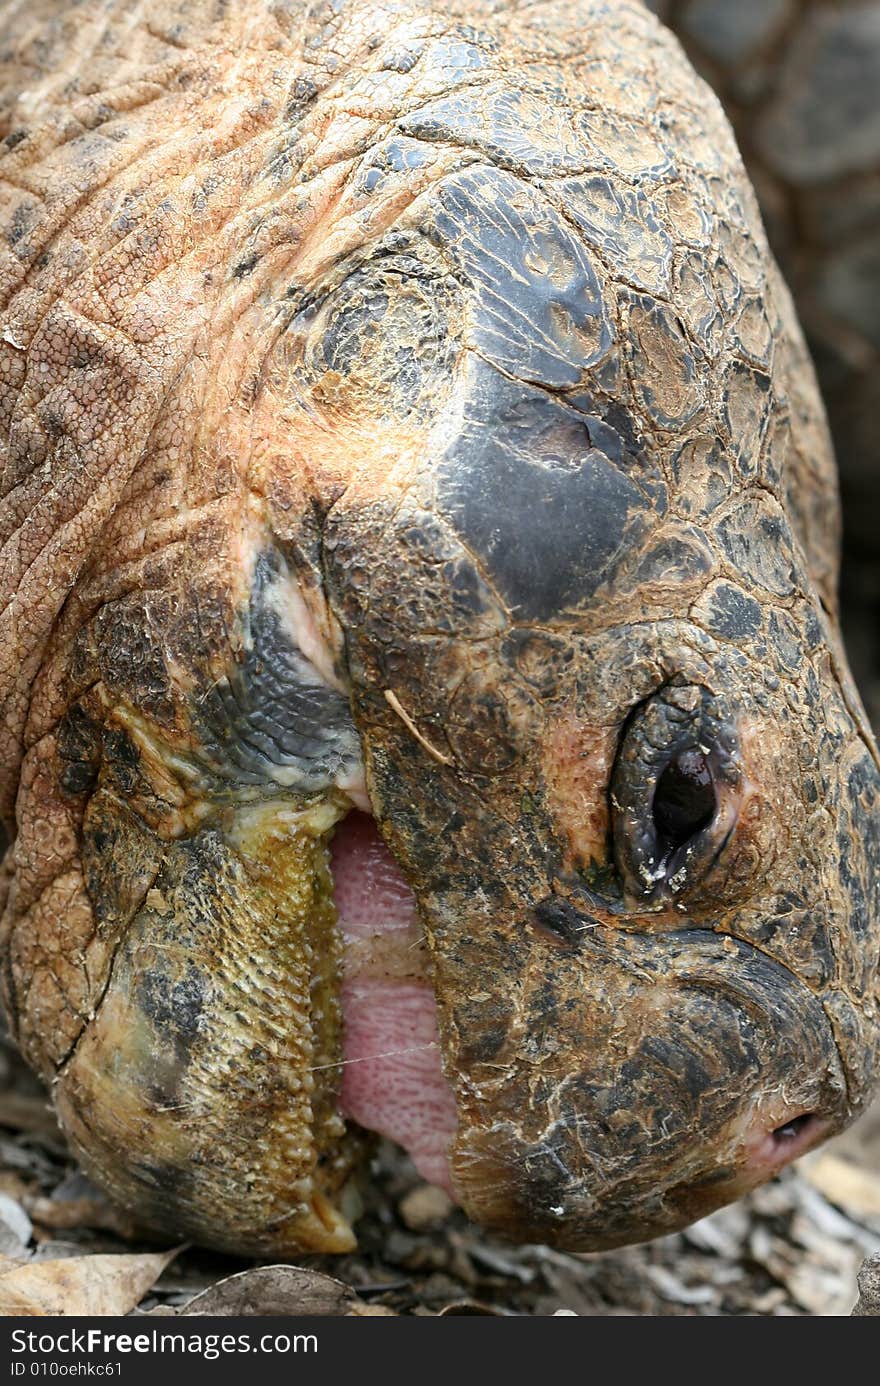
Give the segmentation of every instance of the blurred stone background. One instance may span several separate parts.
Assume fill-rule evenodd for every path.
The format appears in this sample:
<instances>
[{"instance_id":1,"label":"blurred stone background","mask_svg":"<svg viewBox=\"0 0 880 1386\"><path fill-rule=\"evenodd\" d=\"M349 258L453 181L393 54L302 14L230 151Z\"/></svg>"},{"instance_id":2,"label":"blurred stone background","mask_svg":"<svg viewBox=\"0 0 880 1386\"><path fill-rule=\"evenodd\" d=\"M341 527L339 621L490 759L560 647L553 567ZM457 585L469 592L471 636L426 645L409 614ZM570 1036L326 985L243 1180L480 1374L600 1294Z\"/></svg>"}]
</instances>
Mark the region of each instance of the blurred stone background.
<instances>
[{"instance_id":1,"label":"blurred stone background","mask_svg":"<svg viewBox=\"0 0 880 1386\"><path fill-rule=\"evenodd\" d=\"M877 531L880 508L880 124L880 0L647 0L648 5L678 34L695 66L717 91L734 125L741 149L759 197L770 240L794 294L818 371L835 439L844 511L844 559L842 583L844 629L853 669L875 729L880 727L880 546Z\"/></svg>"}]
</instances>

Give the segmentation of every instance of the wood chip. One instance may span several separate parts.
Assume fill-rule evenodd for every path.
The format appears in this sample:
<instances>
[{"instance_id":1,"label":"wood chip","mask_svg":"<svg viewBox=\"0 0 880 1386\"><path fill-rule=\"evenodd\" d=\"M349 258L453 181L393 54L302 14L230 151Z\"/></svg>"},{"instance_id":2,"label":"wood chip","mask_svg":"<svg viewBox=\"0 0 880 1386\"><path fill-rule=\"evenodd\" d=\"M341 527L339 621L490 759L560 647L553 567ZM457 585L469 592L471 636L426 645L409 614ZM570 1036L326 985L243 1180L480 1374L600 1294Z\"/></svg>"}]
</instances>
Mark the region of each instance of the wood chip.
<instances>
[{"instance_id":1,"label":"wood chip","mask_svg":"<svg viewBox=\"0 0 880 1386\"><path fill-rule=\"evenodd\" d=\"M80 1228L89 1228L113 1232L125 1239L134 1239L139 1229L132 1219L100 1197L76 1199L60 1199L56 1197L33 1196L26 1199L25 1206L34 1222L52 1230L72 1230Z\"/></svg>"},{"instance_id":2,"label":"wood chip","mask_svg":"<svg viewBox=\"0 0 880 1386\"><path fill-rule=\"evenodd\" d=\"M29 1217L19 1202L8 1195L0 1193L0 1249L5 1254L21 1254L31 1239L33 1229Z\"/></svg>"},{"instance_id":3,"label":"wood chip","mask_svg":"<svg viewBox=\"0 0 880 1386\"><path fill-rule=\"evenodd\" d=\"M0 1126L30 1133L48 1135L63 1144L64 1139L54 1114L45 1095L35 1096L25 1095L12 1091L0 1093Z\"/></svg>"}]
</instances>

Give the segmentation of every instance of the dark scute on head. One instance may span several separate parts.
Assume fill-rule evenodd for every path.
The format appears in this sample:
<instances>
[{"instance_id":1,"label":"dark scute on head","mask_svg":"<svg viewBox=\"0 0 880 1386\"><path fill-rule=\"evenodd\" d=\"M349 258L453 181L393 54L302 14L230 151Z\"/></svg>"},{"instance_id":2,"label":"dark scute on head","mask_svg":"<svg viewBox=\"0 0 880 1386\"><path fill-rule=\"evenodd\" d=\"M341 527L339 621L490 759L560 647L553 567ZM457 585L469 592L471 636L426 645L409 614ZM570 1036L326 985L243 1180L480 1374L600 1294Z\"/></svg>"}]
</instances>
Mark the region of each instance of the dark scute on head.
<instances>
[{"instance_id":1,"label":"dark scute on head","mask_svg":"<svg viewBox=\"0 0 880 1386\"><path fill-rule=\"evenodd\" d=\"M703 1058L699 1047L682 1046L678 1041L659 1035L645 1037L635 1063L636 1068L647 1063L667 1072L676 1081L680 1081L691 1098L698 1099L709 1088L714 1079ZM626 1063L621 1070L622 1078L628 1076Z\"/></svg>"},{"instance_id":2,"label":"dark scute on head","mask_svg":"<svg viewBox=\"0 0 880 1386\"><path fill-rule=\"evenodd\" d=\"M653 519L653 507L642 489L594 443L589 419L540 391L509 381L480 361L472 365L466 417L461 431L436 471L439 505L515 614L526 621L547 619L587 603L607 577L616 557L642 538Z\"/></svg>"},{"instance_id":3,"label":"dark scute on head","mask_svg":"<svg viewBox=\"0 0 880 1386\"><path fill-rule=\"evenodd\" d=\"M256 563L248 610L245 614L246 646L243 661L227 677L203 690L194 711L206 754L221 774L244 784L272 783L283 770L285 782L307 791L323 788L358 763L360 752L347 698L326 684L283 627L278 607L272 604L272 589L285 575L282 557L274 551L261 554Z\"/></svg>"},{"instance_id":4,"label":"dark scute on head","mask_svg":"<svg viewBox=\"0 0 880 1386\"><path fill-rule=\"evenodd\" d=\"M364 155L355 177L358 191L371 193L382 187L388 177L422 168L431 163L434 156L432 150L421 141L410 139L395 133L388 140L382 141Z\"/></svg>"},{"instance_id":5,"label":"dark scute on head","mask_svg":"<svg viewBox=\"0 0 880 1386\"><path fill-rule=\"evenodd\" d=\"M567 642L543 630L526 627L515 627L506 634L503 650L504 657L523 679L540 693L549 694L559 685L562 673L571 663L574 657L572 648Z\"/></svg>"},{"instance_id":6,"label":"dark scute on head","mask_svg":"<svg viewBox=\"0 0 880 1386\"><path fill-rule=\"evenodd\" d=\"M658 214L652 195L652 186L631 188L623 186L613 178L594 175L588 177L567 179L560 186L568 215L583 229L590 243L599 247L611 266L639 288L662 292L666 288L675 245Z\"/></svg>"},{"instance_id":7,"label":"dark scute on head","mask_svg":"<svg viewBox=\"0 0 880 1386\"><path fill-rule=\"evenodd\" d=\"M719 581L711 590L710 599L703 604L703 611L707 629L726 639L743 641L751 638L759 632L763 618L760 604L741 588L725 581Z\"/></svg>"},{"instance_id":8,"label":"dark scute on head","mask_svg":"<svg viewBox=\"0 0 880 1386\"><path fill-rule=\"evenodd\" d=\"M852 900L850 919L856 938L867 936L880 915L880 796L875 765L866 749L850 768L846 784L846 795L838 833L841 879Z\"/></svg>"},{"instance_id":9,"label":"dark scute on head","mask_svg":"<svg viewBox=\"0 0 880 1386\"><path fill-rule=\"evenodd\" d=\"M471 341L480 354L513 376L555 388L578 385L586 371L602 359L612 344L614 333L596 272L586 251L551 203L502 170L477 166L442 182L425 229L473 288Z\"/></svg>"},{"instance_id":10,"label":"dark scute on head","mask_svg":"<svg viewBox=\"0 0 880 1386\"><path fill-rule=\"evenodd\" d=\"M526 92L506 83L470 86L427 103L401 121L401 128L421 141L450 142L479 150L496 164L525 174L551 176L584 169L591 156L584 145L564 147L561 140L546 135L546 107L536 119L535 105Z\"/></svg>"},{"instance_id":11,"label":"dark scute on head","mask_svg":"<svg viewBox=\"0 0 880 1386\"><path fill-rule=\"evenodd\" d=\"M750 589L786 598L799 584L805 584L807 579L793 548L791 532L785 515L778 503L765 492L747 491L740 502L717 523L715 532L723 554Z\"/></svg>"}]
</instances>

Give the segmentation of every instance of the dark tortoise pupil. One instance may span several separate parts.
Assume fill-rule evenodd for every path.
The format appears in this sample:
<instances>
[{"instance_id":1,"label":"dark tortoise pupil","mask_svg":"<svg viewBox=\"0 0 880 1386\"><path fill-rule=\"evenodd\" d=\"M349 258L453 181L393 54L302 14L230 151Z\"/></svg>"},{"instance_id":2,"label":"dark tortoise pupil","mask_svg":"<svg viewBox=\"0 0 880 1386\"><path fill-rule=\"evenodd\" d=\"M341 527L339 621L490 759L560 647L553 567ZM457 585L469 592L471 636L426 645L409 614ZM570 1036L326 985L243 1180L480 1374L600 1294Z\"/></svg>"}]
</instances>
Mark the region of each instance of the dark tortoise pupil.
<instances>
[{"instance_id":1,"label":"dark tortoise pupil","mask_svg":"<svg viewBox=\"0 0 880 1386\"><path fill-rule=\"evenodd\" d=\"M668 841L678 844L685 842L711 821L717 806L712 777L706 758L700 750L693 749L681 752L666 766L658 779L653 802L653 815L658 834Z\"/></svg>"}]
</instances>

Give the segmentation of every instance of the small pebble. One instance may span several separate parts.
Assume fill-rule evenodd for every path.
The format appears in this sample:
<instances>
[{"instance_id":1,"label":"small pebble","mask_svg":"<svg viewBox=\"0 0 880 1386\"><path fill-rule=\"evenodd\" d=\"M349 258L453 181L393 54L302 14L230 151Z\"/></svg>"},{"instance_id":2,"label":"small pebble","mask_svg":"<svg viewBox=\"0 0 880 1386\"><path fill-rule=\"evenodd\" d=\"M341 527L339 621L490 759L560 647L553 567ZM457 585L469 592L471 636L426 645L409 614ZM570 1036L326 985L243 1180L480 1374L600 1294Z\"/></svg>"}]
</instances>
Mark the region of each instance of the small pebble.
<instances>
[{"instance_id":1,"label":"small pebble","mask_svg":"<svg viewBox=\"0 0 880 1386\"><path fill-rule=\"evenodd\" d=\"M19 1203L8 1195L0 1193L0 1252L5 1255L19 1255L26 1247L32 1236L32 1225L28 1216Z\"/></svg>"},{"instance_id":2,"label":"small pebble","mask_svg":"<svg viewBox=\"0 0 880 1386\"><path fill-rule=\"evenodd\" d=\"M447 1194L439 1187L427 1184L421 1184L409 1191L401 1200L398 1206L400 1215L406 1227L413 1231L422 1231L441 1225L448 1217L454 1206Z\"/></svg>"},{"instance_id":3,"label":"small pebble","mask_svg":"<svg viewBox=\"0 0 880 1386\"><path fill-rule=\"evenodd\" d=\"M852 1316L880 1316L880 1251L864 1261L858 1276L859 1299L855 1307L852 1311Z\"/></svg>"}]
</instances>

